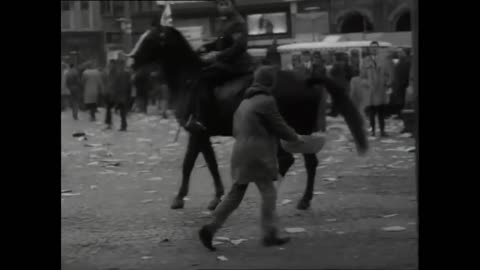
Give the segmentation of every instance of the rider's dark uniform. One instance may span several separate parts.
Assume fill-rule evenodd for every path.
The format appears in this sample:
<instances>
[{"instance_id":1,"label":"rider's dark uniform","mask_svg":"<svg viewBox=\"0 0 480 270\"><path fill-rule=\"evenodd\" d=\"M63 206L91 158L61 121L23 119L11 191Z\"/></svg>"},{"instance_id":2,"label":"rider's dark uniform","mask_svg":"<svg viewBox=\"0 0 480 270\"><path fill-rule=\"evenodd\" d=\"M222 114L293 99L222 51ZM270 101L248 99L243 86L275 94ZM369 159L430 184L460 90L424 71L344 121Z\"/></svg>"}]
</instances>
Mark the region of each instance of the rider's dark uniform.
<instances>
[{"instance_id":1,"label":"rider's dark uniform","mask_svg":"<svg viewBox=\"0 0 480 270\"><path fill-rule=\"evenodd\" d=\"M251 57L247 52L248 34L247 26L241 15L236 12L223 21L219 37L213 42L203 45L205 52L217 51L219 52L213 64L205 68L201 73L198 82L193 89L197 94L201 94L203 90L211 91L214 87L235 77L253 71L253 61ZM201 123L205 123L205 109L210 98L201 98L197 95L194 99L194 114L193 119L197 119Z\"/></svg>"}]
</instances>

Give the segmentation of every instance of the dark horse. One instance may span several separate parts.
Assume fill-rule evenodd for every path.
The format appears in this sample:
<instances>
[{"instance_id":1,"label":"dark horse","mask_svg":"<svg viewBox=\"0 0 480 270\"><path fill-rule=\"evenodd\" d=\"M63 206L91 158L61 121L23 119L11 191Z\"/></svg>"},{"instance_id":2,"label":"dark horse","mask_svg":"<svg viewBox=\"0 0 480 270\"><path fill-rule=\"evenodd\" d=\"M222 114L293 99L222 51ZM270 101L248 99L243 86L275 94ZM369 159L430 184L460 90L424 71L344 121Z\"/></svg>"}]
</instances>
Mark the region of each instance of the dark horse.
<instances>
[{"instance_id":1,"label":"dark horse","mask_svg":"<svg viewBox=\"0 0 480 270\"><path fill-rule=\"evenodd\" d=\"M192 48L180 32L173 27L163 26L148 31L142 36L129 56L134 59L134 70L140 70L153 64L157 64L161 66L170 90L172 101L175 105L175 112L177 117L181 116L190 105L187 101L194 90L190 87L206 65ZM204 98L211 98L206 124L207 132L191 132L183 165L183 175L181 187L171 206L172 209L184 208L184 198L188 192L190 175L199 152L203 154L214 181L215 191L215 197L210 203L207 209L215 209L224 193L224 187L219 175L217 161L210 140L210 136L232 136L232 128L233 114L243 98L243 93L252 81L252 73L228 82L214 91L204 91L213 93L202 93ZM322 87L316 87L310 86L305 78L301 78L294 72L278 70L276 75L277 79L276 85L272 91L277 101L280 112L287 122L300 134L309 134L318 130L317 123L319 117L318 110L323 91ZM343 115L355 140L358 152L363 153L367 151L368 145L361 115L355 107L344 90L340 88L330 80L325 78L320 80L316 83L325 87ZM303 154L307 173L307 185L303 196L297 205L297 209L307 209L313 196L314 181L318 160L315 154ZM283 177L294 162L293 155L284 151L280 146L278 156L280 173Z\"/></svg>"}]
</instances>

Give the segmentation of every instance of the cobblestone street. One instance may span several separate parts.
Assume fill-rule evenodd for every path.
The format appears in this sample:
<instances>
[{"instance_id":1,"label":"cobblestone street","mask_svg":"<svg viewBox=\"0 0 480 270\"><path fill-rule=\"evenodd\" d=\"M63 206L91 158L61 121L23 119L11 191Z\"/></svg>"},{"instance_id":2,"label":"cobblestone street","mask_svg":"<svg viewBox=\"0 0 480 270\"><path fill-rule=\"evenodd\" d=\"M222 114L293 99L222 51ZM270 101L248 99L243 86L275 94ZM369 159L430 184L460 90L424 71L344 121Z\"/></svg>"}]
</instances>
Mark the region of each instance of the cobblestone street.
<instances>
[{"instance_id":1,"label":"cobblestone street","mask_svg":"<svg viewBox=\"0 0 480 270\"><path fill-rule=\"evenodd\" d=\"M314 197L310 210L300 211L295 208L305 188L306 174L302 157L298 155L283 184L278 200L280 228L304 228L305 232L291 233L292 242L282 247L265 248L260 245L259 209L260 197L256 187L250 186L245 199L218 234L231 240L248 239L237 245L220 239L217 252L210 252L199 243L197 231L209 218L207 206L214 193L213 180L200 154L192 174L189 194L184 209L170 210L170 204L180 184L182 163L188 135L182 130L177 143L173 143L178 127L174 119L167 120L151 115L129 114L129 132L118 132L119 116L114 116L115 129L104 132L104 124L88 122L87 113L80 113L80 121L74 122L69 111L61 115L61 166L62 170L61 223L62 269L235 269L329 268L386 269L417 268L418 237L416 221L417 211L415 169L415 155L409 148L414 146L414 139L399 134L402 125L396 120L388 120L387 132L391 135L388 139L371 138L371 152L365 157L358 156L341 119L329 119L328 143L318 155L320 162L317 172ZM214 146L226 191L230 188L229 164L233 138L213 137ZM71 135L78 131L86 132L87 141ZM100 109L97 119L103 119L104 111ZM218 260L217 256L225 256L228 260Z\"/></svg>"}]
</instances>

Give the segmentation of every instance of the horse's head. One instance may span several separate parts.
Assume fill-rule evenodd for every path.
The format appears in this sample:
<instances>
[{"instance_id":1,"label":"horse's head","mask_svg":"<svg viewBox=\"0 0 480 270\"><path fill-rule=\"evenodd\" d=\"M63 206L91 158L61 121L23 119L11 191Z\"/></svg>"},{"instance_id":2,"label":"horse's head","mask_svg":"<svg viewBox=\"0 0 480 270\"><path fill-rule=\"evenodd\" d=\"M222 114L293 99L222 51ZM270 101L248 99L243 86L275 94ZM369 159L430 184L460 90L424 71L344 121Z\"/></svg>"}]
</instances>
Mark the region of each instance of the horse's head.
<instances>
[{"instance_id":1,"label":"horse's head","mask_svg":"<svg viewBox=\"0 0 480 270\"><path fill-rule=\"evenodd\" d=\"M179 31L172 27L168 26L163 26L157 25L144 33L137 42L133 50L128 56L134 58L133 69L138 70L155 64L159 64L163 66L179 65L186 64L195 64L199 59L188 42Z\"/></svg>"}]
</instances>

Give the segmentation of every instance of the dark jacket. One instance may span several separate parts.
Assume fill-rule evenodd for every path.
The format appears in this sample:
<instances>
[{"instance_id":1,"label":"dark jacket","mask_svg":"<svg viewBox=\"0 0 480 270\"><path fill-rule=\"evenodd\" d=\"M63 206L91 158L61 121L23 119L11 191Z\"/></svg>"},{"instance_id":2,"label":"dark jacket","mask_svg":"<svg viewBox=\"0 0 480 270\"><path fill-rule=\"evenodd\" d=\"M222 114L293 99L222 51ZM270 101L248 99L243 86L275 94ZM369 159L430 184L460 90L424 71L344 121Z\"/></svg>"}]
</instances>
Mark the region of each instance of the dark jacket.
<instances>
[{"instance_id":1,"label":"dark jacket","mask_svg":"<svg viewBox=\"0 0 480 270\"><path fill-rule=\"evenodd\" d=\"M247 51L248 39L248 33L247 26L243 18L238 14L224 21L218 38L214 41L203 46L207 52L212 51L218 51L220 52L216 59L217 62L223 67L234 73L241 73L250 71L253 64L253 60Z\"/></svg>"},{"instance_id":2,"label":"dark jacket","mask_svg":"<svg viewBox=\"0 0 480 270\"><path fill-rule=\"evenodd\" d=\"M406 89L409 84L410 71L411 61L407 57L400 59L400 60L394 69L394 75L392 88L394 89L392 94L391 101L394 105L395 104L401 105L405 103L405 97Z\"/></svg>"},{"instance_id":3,"label":"dark jacket","mask_svg":"<svg viewBox=\"0 0 480 270\"><path fill-rule=\"evenodd\" d=\"M72 97L77 98L81 98L82 96L82 84L80 74L74 67L67 72L65 80L66 80L66 86L69 90Z\"/></svg>"},{"instance_id":4,"label":"dark jacket","mask_svg":"<svg viewBox=\"0 0 480 270\"><path fill-rule=\"evenodd\" d=\"M256 80L246 92L245 98L241 103L234 115L233 128L233 135L236 139L232 150L231 167L231 174L236 184L246 184L252 181L271 181L277 178L278 174L277 148L279 138L288 141L297 141L297 135L295 131L287 125L278 110L275 99L271 96L270 89L266 87Z\"/></svg>"},{"instance_id":5,"label":"dark jacket","mask_svg":"<svg viewBox=\"0 0 480 270\"><path fill-rule=\"evenodd\" d=\"M330 74L331 78L338 83L346 90L348 90L350 85L350 81L353 76L353 72L352 68L348 64L344 66L339 65L335 63L330 72Z\"/></svg>"},{"instance_id":6,"label":"dark jacket","mask_svg":"<svg viewBox=\"0 0 480 270\"><path fill-rule=\"evenodd\" d=\"M111 73L109 77L109 87L108 91L110 96L110 100L116 104L128 104L131 96L132 86L131 76L129 72L123 70Z\"/></svg>"}]
</instances>

